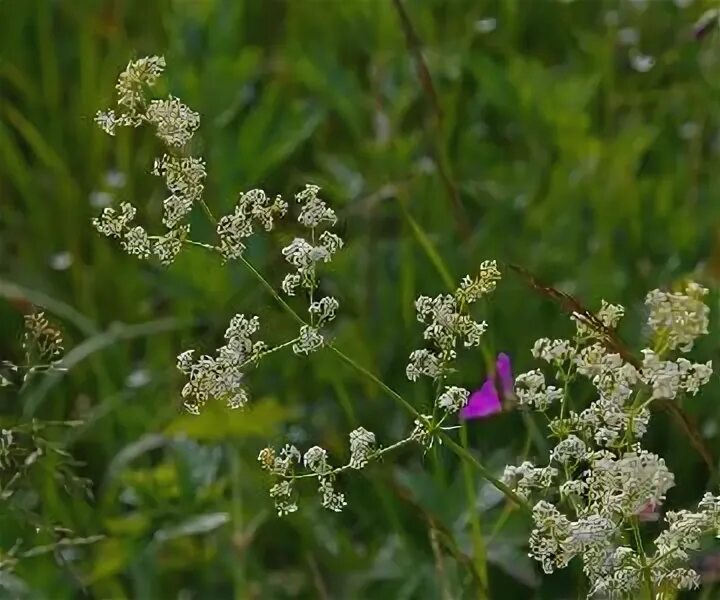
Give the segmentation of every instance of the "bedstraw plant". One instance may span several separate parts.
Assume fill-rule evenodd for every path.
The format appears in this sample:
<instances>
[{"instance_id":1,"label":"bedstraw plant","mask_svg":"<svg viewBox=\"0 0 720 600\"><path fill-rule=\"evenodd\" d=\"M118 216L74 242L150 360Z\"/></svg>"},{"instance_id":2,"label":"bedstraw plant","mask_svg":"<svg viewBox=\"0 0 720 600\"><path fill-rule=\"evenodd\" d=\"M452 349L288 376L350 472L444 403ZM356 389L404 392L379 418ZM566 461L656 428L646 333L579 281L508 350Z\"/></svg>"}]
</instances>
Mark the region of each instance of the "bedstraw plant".
<instances>
[{"instance_id":1,"label":"bedstraw plant","mask_svg":"<svg viewBox=\"0 0 720 600\"><path fill-rule=\"evenodd\" d=\"M680 590L698 587L699 575L689 567L688 558L706 532L720 534L720 497L707 493L694 511L668 511L664 517L667 527L650 542L641 531L647 520L658 517L675 478L663 458L641 447L655 401L696 395L712 375L712 363L693 362L685 357L697 337L708 333L708 309L704 302L705 288L692 282L679 292L655 290L646 295L648 344L638 355L617 352L610 339L625 309L605 302L593 320L575 313L576 333L571 339L539 339L531 354L549 365L548 374L538 369L519 375L512 386L508 356L500 355L503 395L514 396L520 408L544 415L554 447L537 465L528 461L509 467L499 479L454 438L457 419L484 418L500 410L499 393L490 377L480 394L460 386L455 362L459 352L478 351L488 324L474 318L474 305L492 293L502 276L495 260L481 261L475 273L463 277L454 293L418 297L414 306L423 328L424 346L411 352L405 369L408 380L430 379L435 393L422 412L333 343L333 322L342 306L339 299L323 293L320 283L325 267L343 247L343 240L334 229L338 219L316 185L308 184L289 202L258 189L242 192L232 213L218 217L204 197L205 161L192 153L192 141L201 117L176 97L151 98L152 89L165 68L164 58L155 56L130 62L117 81L117 107L96 114L96 123L111 136L120 127L150 126L166 149L151 169L166 185L161 232L151 233L136 220L144 209L127 201L105 209L93 222L99 233L118 240L125 251L139 259L169 264L188 246L202 247L223 262L239 262L293 319L297 327L273 346L262 341L262 323L257 315L236 314L230 318L223 345L212 353L199 355L192 348L178 353L177 366L187 379L181 393L187 411L198 415L208 402L221 402L229 409L241 409L253 401L252 370L260 361L273 360L281 351L303 360L324 347L380 388L411 417L405 438L387 441L362 426L349 432L347 457L340 462L317 444L303 450L290 443L261 449L257 458L268 476L269 495L279 516L298 511L301 483L312 482L325 509L340 511L350 500L338 488L340 478L412 444L435 453L440 445L457 455L533 520L528 549L547 574L565 567L574 559L582 563L588 598L672 598ZM263 275L244 255L254 235L274 230L291 213L302 231L279 251L289 267L286 273ZM192 238L188 216L197 207L215 226L215 239L203 240ZM575 392L589 383L593 391L593 402L584 407ZM470 398L475 403L492 402L493 406L467 409Z\"/></svg>"}]
</instances>

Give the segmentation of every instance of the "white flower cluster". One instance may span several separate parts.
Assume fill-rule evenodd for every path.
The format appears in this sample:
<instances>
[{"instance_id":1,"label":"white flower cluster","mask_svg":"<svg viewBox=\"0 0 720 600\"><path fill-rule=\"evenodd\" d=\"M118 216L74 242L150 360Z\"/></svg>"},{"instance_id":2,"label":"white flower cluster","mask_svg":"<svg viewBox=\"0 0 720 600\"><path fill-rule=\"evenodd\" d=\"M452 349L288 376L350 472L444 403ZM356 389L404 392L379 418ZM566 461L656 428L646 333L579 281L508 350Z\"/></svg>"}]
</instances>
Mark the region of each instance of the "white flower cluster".
<instances>
[{"instance_id":1,"label":"white flower cluster","mask_svg":"<svg viewBox=\"0 0 720 600\"><path fill-rule=\"evenodd\" d=\"M328 461L327 451L319 446L310 447L302 457L298 449L289 443L281 451L279 457L273 448L264 448L259 454L258 459L263 469L273 476L275 482L270 489L270 496L273 498L279 517L297 510L297 504L294 498L294 484L297 479L316 478L322 506L331 511L340 512L347 504L344 494L337 491L333 485L338 474L349 469L359 470L365 467L377 452L375 434L361 427L350 433L350 461L342 467L333 468ZM302 466L306 469L305 473L297 474L296 469Z\"/></svg>"},{"instance_id":2,"label":"white flower cluster","mask_svg":"<svg viewBox=\"0 0 720 600\"><path fill-rule=\"evenodd\" d=\"M8 468L12 466L12 460L11 456L14 443L13 431L8 429L0 429L0 470Z\"/></svg>"},{"instance_id":3,"label":"white flower cluster","mask_svg":"<svg viewBox=\"0 0 720 600\"><path fill-rule=\"evenodd\" d=\"M416 301L417 320L426 325L424 336L431 346L411 352L406 370L407 378L415 382L421 375L436 379L443 377L449 373L450 363L455 359L457 344L461 339L465 348L479 346L487 326L486 322L475 322L469 314L470 306L484 295L494 290L500 277L495 261L484 261L481 265L477 277L466 276L454 294L442 294L435 297L420 296ZM450 396L445 396L442 403L450 407L460 407L457 402L451 402Z\"/></svg>"},{"instance_id":4,"label":"white flower cluster","mask_svg":"<svg viewBox=\"0 0 720 600\"><path fill-rule=\"evenodd\" d=\"M554 386L546 386L544 374L539 370L533 370L528 372L521 374L516 378L515 385L516 396L521 406L526 406L535 410L544 411L563 397L563 391Z\"/></svg>"},{"instance_id":5,"label":"white flower cluster","mask_svg":"<svg viewBox=\"0 0 720 600\"><path fill-rule=\"evenodd\" d=\"M224 400L230 408L241 408L248 402L248 393L241 385L244 374L244 367L250 363L258 360L268 348L263 341L253 342L252 338L259 329L259 320L256 315L249 319L239 313L231 321L225 333L226 344L219 348L215 357L203 354L198 360L194 359L194 350L187 350L178 356L177 367L189 378L182 391L186 409L193 414L199 414L200 409L208 400L215 399Z\"/></svg>"},{"instance_id":6,"label":"white flower cluster","mask_svg":"<svg viewBox=\"0 0 720 600\"><path fill-rule=\"evenodd\" d=\"M206 176L205 164L202 159L193 157L181 158L166 154L155 160L152 172L154 175L164 177L170 195L163 201L163 222L168 229L172 229L185 219L190 212L194 203L201 199L204 188L203 182Z\"/></svg>"},{"instance_id":7,"label":"white flower cluster","mask_svg":"<svg viewBox=\"0 0 720 600\"><path fill-rule=\"evenodd\" d=\"M420 415L420 418L414 419L414 427L410 435L410 439L427 449L431 448L435 439L432 431L429 425L432 423L433 419L432 415Z\"/></svg>"},{"instance_id":8,"label":"white flower cluster","mask_svg":"<svg viewBox=\"0 0 720 600\"><path fill-rule=\"evenodd\" d=\"M519 467L507 466L503 474L502 481L507 485L515 489L517 494L524 499L528 498L532 489L544 489L550 487L557 474L557 469L551 467L537 468L532 465L532 463L525 461Z\"/></svg>"},{"instance_id":9,"label":"white flower cluster","mask_svg":"<svg viewBox=\"0 0 720 600\"><path fill-rule=\"evenodd\" d=\"M233 213L225 216L220 219L217 226L217 232L220 239L220 249L225 259L234 259L240 257L245 249L244 240L254 234L253 223L257 222L267 231L271 231L274 225L274 218L284 216L287 210L287 205L278 194L272 201L262 189L254 189L241 195Z\"/></svg>"},{"instance_id":10,"label":"white flower cluster","mask_svg":"<svg viewBox=\"0 0 720 600\"><path fill-rule=\"evenodd\" d=\"M116 86L118 97L118 104L128 109L131 113L135 113L144 100L144 88L153 86L162 74L166 65L164 57L152 56L129 62L125 70L120 74Z\"/></svg>"},{"instance_id":11,"label":"white flower cluster","mask_svg":"<svg viewBox=\"0 0 720 600\"><path fill-rule=\"evenodd\" d=\"M654 540L655 555L644 553L638 528L645 510L661 506L669 489L675 485L674 477L662 458L641 448L639 442L648 427L650 403L659 399L671 401L680 393L695 394L712 375L712 363L693 363L684 357L670 356L674 350L687 351L708 328L708 310L701 300L706 290L697 284L688 284L685 295L653 291L646 298L654 347L642 350L643 359L632 364L619 354L608 350L604 333L593 329L587 321L576 316L577 334L573 340L539 339L533 347L532 355L551 365L561 386L547 386L543 372L534 370L516 377L516 394L521 406L544 412L558 409L556 417L548 416L550 432L556 441L547 467L537 467L528 461L517 467L506 467L503 480L522 497L542 496L533 509L534 528L530 537L530 551L547 573L566 566L574 557L580 557L590 584L589 597L637 597L640 589L649 583L658 591L696 588L699 576L686 565L689 550L698 548L699 537L720 524L720 499L709 494L701 501L699 512L671 512L665 517L669 527ZM568 398L578 377L587 378L595 389L595 399L585 410L571 410ZM625 310L620 306L604 303L596 317L608 328L614 329ZM636 537L627 536L635 527Z\"/></svg>"},{"instance_id":12,"label":"white flower cluster","mask_svg":"<svg viewBox=\"0 0 720 600\"><path fill-rule=\"evenodd\" d=\"M469 390L455 386L447 386L441 395L437 398L437 405L448 413L454 413L460 410L467 404L470 394Z\"/></svg>"},{"instance_id":13,"label":"white flower cluster","mask_svg":"<svg viewBox=\"0 0 720 600\"><path fill-rule=\"evenodd\" d=\"M361 427L350 432L350 448L351 454L349 464L353 469L360 469L364 468L372 457L375 447L376 441L375 434Z\"/></svg>"},{"instance_id":14,"label":"white flower cluster","mask_svg":"<svg viewBox=\"0 0 720 600\"><path fill-rule=\"evenodd\" d=\"M258 460L264 470L281 479L270 488L269 495L273 500L279 516L283 516L297 511L298 507L295 499L292 476L294 472L294 465L301 465L301 454L294 445L288 444L280 452L279 457L273 448L265 448L258 454Z\"/></svg>"},{"instance_id":15,"label":"white flower cluster","mask_svg":"<svg viewBox=\"0 0 720 600\"><path fill-rule=\"evenodd\" d=\"M709 291L695 282L689 282L682 293L674 293L657 290L653 290L647 295L646 304L649 310L648 324L667 349L672 350L678 348L685 353L691 350L695 339L700 336L708 333L709 309L702 300Z\"/></svg>"},{"instance_id":16,"label":"white flower cluster","mask_svg":"<svg viewBox=\"0 0 720 600\"><path fill-rule=\"evenodd\" d=\"M118 106L124 111L117 115L114 110L98 111L95 117L95 121L108 135L114 135L117 126L138 127L143 121L142 108L144 103L145 89L153 86L161 75L166 65L164 57L152 56L129 62L125 70L121 73L115 86L118 94Z\"/></svg>"},{"instance_id":17,"label":"white flower cluster","mask_svg":"<svg viewBox=\"0 0 720 600\"><path fill-rule=\"evenodd\" d=\"M342 248L343 242L339 236L326 229L319 233L318 228L335 226L337 219L336 215L318 195L320 188L315 185L307 184L304 189L295 196L295 200L302 206L297 220L302 226L310 230L310 240L303 237L297 237L281 251L287 262L294 267L295 271L286 275L281 284L282 291L289 296L294 296L298 289L304 289L308 295L310 302L308 309L311 323L302 327L297 341L292 350L297 354L309 354L322 346L325 341L319 329L335 318L335 314L339 305L338 300L330 296L315 300L314 294L318 287L317 274L317 266L321 263L329 263L336 252Z\"/></svg>"},{"instance_id":18,"label":"white flower cluster","mask_svg":"<svg viewBox=\"0 0 720 600\"><path fill-rule=\"evenodd\" d=\"M145 117L148 121L156 126L156 135L169 146L182 147L190 140L199 126L200 120L199 114L193 111L177 98L170 96L165 100L154 99L150 102L145 113Z\"/></svg>"},{"instance_id":19,"label":"white flower cluster","mask_svg":"<svg viewBox=\"0 0 720 600\"><path fill-rule=\"evenodd\" d=\"M317 476L318 484L318 491L321 497L321 502L324 507L335 512L341 512L343 508L347 505L344 494L337 492L334 488L335 473L327 461L327 451L317 445L309 449L305 454L303 458L303 463L306 469L313 473Z\"/></svg>"},{"instance_id":20,"label":"white flower cluster","mask_svg":"<svg viewBox=\"0 0 720 600\"><path fill-rule=\"evenodd\" d=\"M123 249L129 254L145 260L154 254L162 264L172 264L189 232L189 225L183 223L195 204L202 199L206 174L205 164L202 158L176 155L180 150L185 147L199 127L200 119L198 114L175 98L146 100L146 90L154 85L164 70L165 62L163 57L152 56L131 61L119 77L117 84L119 114L112 110L97 113L95 121L108 135L114 135L118 126L137 127L145 123L154 127L157 137L172 151L155 160L153 174L164 177L169 195L163 200L163 222L168 231L161 235L149 235L143 226L133 223L137 210L127 202L121 203L119 212L107 206L101 215L93 220L94 226L105 236L120 238Z\"/></svg>"},{"instance_id":21,"label":"white flower cluster","mask_svg":"<svg viewBox=\"0 0 720 600\"><path fill-rule=\"evenodd\" d=\"M609 303L603 299L601 303L601 307L595 316L601 324L610 329L614 329L625 313L625 307ZM572 319L576 324L578 338L585 340L593 338L601 338L602 334L593 326L587 323L585 319L580 315L575 314Z\"/></svg>"},{"instance_id":22,"label":"white flower cluster","mask_svg":"<svg viewBox=\"0 0 720 600\"><path fill-rule=\"evenodd\" d=\"M673 400L681 390L693 395L697 393L700 387L706 384L712 374L712 365L711 361L704 363L693 363L682 357L674 361L660 359L659 355L650 349L644 349L641 376L644 381L652 387L652 399L664 398Z\"/></svg>"}]
</instances>

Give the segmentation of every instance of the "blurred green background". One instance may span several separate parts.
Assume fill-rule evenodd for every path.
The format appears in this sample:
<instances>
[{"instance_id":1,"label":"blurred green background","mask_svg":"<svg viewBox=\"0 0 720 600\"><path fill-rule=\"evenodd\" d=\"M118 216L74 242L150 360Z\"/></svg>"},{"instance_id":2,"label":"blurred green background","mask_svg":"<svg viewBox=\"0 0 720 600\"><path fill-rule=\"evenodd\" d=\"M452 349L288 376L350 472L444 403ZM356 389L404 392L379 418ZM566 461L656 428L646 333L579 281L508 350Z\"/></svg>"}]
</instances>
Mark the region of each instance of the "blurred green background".
<instances>
[{"instance_id":1,"label":"blurred green background","mask_svg":"<svg viewBox=\"0 0 720 600\"><path fill-rule=\"evenodd\" d=\"M431 389L405 379L406 356L422 342L412 303L417 295L444 292L444 269L456 280L488 257L516 262L595 308L603 297L629 308L622 334L633 343L641 339L644 292L693 276L709 286L715 316L720 272L720 47L714 35L695 41L691 27L712 2L616 0L404 0L412 36L392 0L0 0L0 358L20 357L23 313L31 302L44 307L64 328L70 372L36 378L18 394L0 389L3 427L42 420L80 419L81 425L47 434L79 461L73 472L89 481L90 497L68 486L53 458L39 461L22 496L0 499L0 550L52 546L61 537L106 536L89 546L54 548L0 570L6 597L73 598L483 598L474 576L471 514L479 515L490 562L490 598L576 598L578 569L544 577L525 553L529 522L506 512L502 499L478 479L467 490L460 464L440 453L440 469L415 448L340 482L350 504L341 516L322 510L312 489L304 489L298 514L276 520L256 458L261 447L291 439L302 448L319 443L342 461L348 432L361 423L388 444L404 435L411 423L380 391L323 351L305 359L279 354L248 375L254 403L246 413L210 406L200 418L183 414L175 356L185 348L214 349L235 312L259 313L267 340L278 341L293 324L239 265L224 266L201 249L187 252L169 269L129 257L89 225L102 206L127 199L143 209L145 222L158 225L164 190L149 168L162 149L146 130L124 131L112 139L94 127L94 112L115 104L114 80L131 58L163 53L169 67L160 91L171 92L202 114L201 128L194 143L209 165L205 198L217 214L230 213L239 192L257 187L290 197L307 182L317 183L338 214L346 246L322 282L342 303L334 334L339 346L422 409ZM529 349L536 337L569 335L573 327L558 307L509 273L484 310L491 348L511 353L516 373L532 366ZM531 418L510 412L469 426L469 445L495 471L525 455L541 456L545 441ZM683 432L661 413L651 429L647 446L665 456L679 483L667 500L672 508L695 502L705 489L708 473ZM277 285L285 272L278 249L292 232L287 224L276 235L254 238L247 256ZM716 384L685 406L718 456ZM485 379L485 361L478 351L459 361L467 387ZM711 335L696 349L699 360L720 359L717 337ZM412 44L420 43L436 96L419 73ZM213 232L198 209L192 215L193 238L209 237ZM705 585L699 597L720 598L720 588Z\"/></svg>"}]
</instances>

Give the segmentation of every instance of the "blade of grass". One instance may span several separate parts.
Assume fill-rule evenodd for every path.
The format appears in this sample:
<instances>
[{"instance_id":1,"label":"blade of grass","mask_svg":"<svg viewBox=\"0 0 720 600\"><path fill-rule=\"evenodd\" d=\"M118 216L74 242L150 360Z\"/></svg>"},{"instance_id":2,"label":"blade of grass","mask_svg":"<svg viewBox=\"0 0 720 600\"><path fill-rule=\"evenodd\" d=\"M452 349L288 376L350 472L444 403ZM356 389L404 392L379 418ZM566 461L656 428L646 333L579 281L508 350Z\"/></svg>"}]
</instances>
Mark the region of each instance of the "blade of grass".
<instances>
[{"instance_id":1,"label":"blade of grass","mask_svg":"<svg viewBox=\"0 0 720 600\"><path fill-rule=\"evenodd\" d=\"M437 271L446 287L450 291L454 291L455 287L454 280L447 266L440 255L434 247L427 234L409 212L404 204L401 200L399 203L404 217L410 225L411 229L419 244Z\"/></svg>"}]
</instances>

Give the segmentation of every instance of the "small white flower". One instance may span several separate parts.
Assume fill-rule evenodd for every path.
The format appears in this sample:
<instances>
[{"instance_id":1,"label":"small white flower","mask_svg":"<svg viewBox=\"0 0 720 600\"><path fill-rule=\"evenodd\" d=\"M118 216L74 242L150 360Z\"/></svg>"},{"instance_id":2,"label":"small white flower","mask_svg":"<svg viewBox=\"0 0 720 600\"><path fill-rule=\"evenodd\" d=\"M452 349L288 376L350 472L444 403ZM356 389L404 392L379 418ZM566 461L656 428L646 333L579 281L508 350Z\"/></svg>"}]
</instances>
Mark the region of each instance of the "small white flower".
<instances>
[{"instance_id":1,"label":"small white flower","mask_svg":"<svg viewBox=\"0 0 720 600\"><path fill-rule=\"evenodd\" d=\"M111 109L106 111L97 111L94 120L97 125L106 133L112 136L115 136L115 129L117 122L116 116L114 110Z\"/></svg>"},{"instance_id":2,"label":"small white flower","mask_svg":"<svg viewBox=\"0 0 720 600\"><path fill-rule=\"evenodd\" d=\"M664 339L668 349L672 350L678 348L683 352L691 350L695 339L708 333L709 315L709 308L703 303L703 297L709 293L707 289L691 281L685 288L684 293L674 293L654 290L647 294L645 303L649 310L648 324L653 331L660 339Z\"/></svg>"},{"instance_id":3,"label":"small white flower","mask_svg":"<svg viewBox=\"0 0 720 600\"><path fill-rule=\"evenodd\" d=\"M478 274L474 277L466 276L462 279L461 284L455 294L455 296L459 302L463 302L467 304L471 304L475 302L481 297L490 293L496 289L497 283L501 278L501 274L497 267L497 263L494 261L483 261L480 266Z\"/></svg>"},{"instance_id":4,"label":"small white flower","mask_svg":"<svg viewBox=\"0 0 720 600\"><path fill-rule=\"evenodd\" d=\"M136 256L141 259L148 259L151 253L151 245L147 234L143 227L137 226L127 231L121 243L122 247L128 254Z\"/></svg>"},{"instance_id":5,"label":"small white flower","mask_svg":"<svg viewBox=\"0 0 720 600\"><path fill-rule=\"evenodd\" d=\"M469 316L462 315L458 320L458 327L460 335L465 336L464 347L468 348L481 346L482 338L487 329L487 322L475 322Z\"/></svg>"},{"instance_id":6,"label":"small white flower","mask_svg":"<svg viewBox=\"0 0 720 600\"><path fill-rule=\"evenodd\" d=\"M206 176L205 162L200 158L193 157L179 158L167 154L156 160L153 169L153 174L164 177L170 195L165 199L163 205L164 211L163 222L168 229L172 229L188 215L195 203L201 199L204 189L203 182Z\"/></svg>"},{"instance_id":7,"label":"small white flower","mask_svg":"<svg viewBox=\"0 0 720 600\"><path fill-rule=\"evenodd\" d=\"M333 320L339 305L338 301L332 297L324 297L310 304L308 311L312 315L317 319L316 323L318 326Z\"/></svg>"},{"instance_id":8,"label":"small white flower","mask_svg":"<svg viewBox=\"0 0 720 600\"><path fill-rule=\"evenodd\" d=\"M118 94L118 104L124 106L134 112L142 100L145 86L150 87L154 85L166 66L164 57L160 56L143 57L138 60L129 62L125 70L120 74L116 87Z\"/></svg>"},{"instance_id":9,"label":"small white flower","mask_svg":"<svg viewBox=\"0 0 720 600\"><path fill-rule=\"evenodd\" d=\"M587 447L585 443L575 435L571 435L559 442L553 450L551 454L551 459L564 465L569 464L571 465L579 462L585 458L587 451Z\"/></svg>"},{"instance_id":10,"label":"small white flower","mask_svg":"<svg viewBox=\"0 0 720 600\"><path fill-rule=\"evenodd\" d=\"M330 468L327 462L327 451L318 446L314 446L307 450L303 458L303 463L305 467L316 473L326 473Z\"/></svg>"},{"instance_id":11,"label":"small white flower","mask_svg":"<svg viewBox=\"0 0 720 600\"><path fill-rule=\"evenodd\" d=\"M310 256L313 249L313 246L303 238L296 238L288 245L282 249L282 254L291 265L300 268L306 268L311 266L313 262Z\"/></svg>"},{"instance_id":12,"label":"small white flower","mask_svg":"<svg viewBox=\"0 0 720 600\"><path fill-rule=\"evenodd\" d=\"M441 363L440 358L429 350L425 349L420 349L412 352L409 358L409 362L406 368L406 374L409 380L416 381L420 375L425 375L434 378L438 377L441 373Z\"/></svg>"},{"instance_id":13,"label":"small white flower","mask_svg":"<svg viewBox=\"0 0 720 600\"><path fill-rule=\"evenodd\" d=\"M308 325L303 325L300 330L298 337L297 342L293 344L292 349L295 354L305 354L307 355L323 346L324 339L317 329Z\"/></svg>"},{"instance_id":14,"label":"small white flower","mask_svg":"<svg viewBox=\"0 0 720 600\"><path fill-rule=\"evenodd\" d=\"M705 363L692 363L686 359L679 357L676 362L681 380L681 387L688 393L695 395L703 385L707 384L713 372L712 365L712 360Z\"/></svg>"},{"instance_id":15,"label":"small white flower","mask_svg":"<svg viewBox=\"0 0 720 600\"><path fill-rule=\"evenodd\" d=\"M324 231L318 238L320 245L325 251L328 257L331 257L339 251L343 247L344 243L342 239L337 235L329 231Z\"/></svg>"},{"instance_id":16,"label":"small white flower","mask_svg":"<svg viewBox=\"0 0 720 600\"><path fill-rule=\"evenodd\" d=\"M421 415L421 418L415 419L414 422L414 428L410 434L410 438L426 448L431 448L433 444L433 435L430 431L427 423L432 422L432 416L428 415Z\"/></svg>"},{"instance_id":17,"label":"small white flower","mask_svg":"<svg viewBox=\"0 0 720 600\"><path fill-rule=\"evenodd\" d=\"M193 111L177 98L171 96L166 100L152 100L146 110L146 117L156 128L157 136L170 146L181 147L189 141L199 126L200 120L199 114Z\"/></svg>"},{"instance_id":18,"label":"small white flower","mask_svg":"<svg viewBox=\"0 0 720 600\"><path fill-rule=\"evenodd\" d=\"M153 246L153 252L161 263L167 265L172 263L182 248L183 243L189 232L189 225L180 226L173 230L168 231L164 236L160 236Z\"/></svg>"},{"instance_id":19,"label":"small white flower","mask_svg":"<svg viewBox=\"0 0 720 600\"><path fill-rule=\"evenodd\" d=\"M229 408L234 409L244 407L249 399L247 391L242 386L244 374L241 366L257 356L258 352L265 348L263 343L253 343L251 337L259 331L259 319L255 316L249 319L241 314L234 316L225 333L226 344L218 348L215 356L204 355L195 360L192 349L181 353L177 359L177 366L189 379L183 388L182 396L195 413L209 400L214 399L224 400Z\"/></svg>"},{"instance_id":20,"label":"small white flower","mask_svg":"<svg viewBox=\"0 0 720 600\"><path fill-rule=\"evenodd\" d=\"M217 231L221 241L221 250L226 259L232 259L241 256L245 248L244 240L254 233L253 223L258 222L267 232L273 229L275 219L283 216L287 209L287 205L279 195L274 200L270 200L263 190L255 189L241 195L233 213L222 217L218 222Z\"/></svg>"},{"instance_id":21,"label":"small white flower","mask_svg":"<svg viewBox=\"0 0 720 600\"><path fill-rule=\"evenodd\" d=\"M361 427L350 432L350 448L351 454L349 464L351 468L356 469L364 468L368 463L374 451L376 441L375 434Z\"/></svg>"},{"instance_id":22,"label":"small white flower","mask_svg":"<svg viewBox=\"0 0 720 600\"><path fill-rule=\"evenodd\" d=\"M286 295L290 296L294 296L297 288L301 286L302 279L300 275L296 273L290 273L285 276L281 284L281 288Z\"/></svg>"},{"instance_id":23,"label":"small white flower","mask_svg":"<svg viewBox=\"0 0 720 600\"><path fill-rule=\"evenodd\" d=\"M521 406L527 406L540 411L546 410L551 405L561 399L563 395L563 391L553 386L546 387L544 375L538 370L534 370L518 375L515 381L515 392Z\"/></svg>"},{"instance_id":24,"label":"small white flower","mask_svg":"<svg viewBox=\"0 0 720 600\"><path fill-rule=\"evenodd\" d=\"M536 358L541 359L551 364L560 365L573 357L573 348L568 340L558 339L553 340L546 338L541 338L536 341L532 350L532 355Z\"/></svg>"},{"instance_id":25,"label":"small white flower","mask_svg":"<svg viewBox=\"0 0 720 600\"><path fill-rule=\"evenodd\" d=\"M528 499L533 489L542 489L550 487L558 472L554 467L536 467L527 460L517 467L513 466L506 466L502 478L503 483L514 489L519 496Z\"/></svg>"},{"instance_id":26,"label":"small white flower","mask_svg":"<svg viewBox=\"0 0 720 600\"><path fill-rule=\"evenodd\" d=\"M470 394L470 392L466 389L454 386L445 387L445 391L438 397L437 402L438 407L450 413L455 413L466 405Z\"/></svg>"},{"instance_id":27,"label":"small white flower","mask_svg":"<svg viewBox=\"0 0 720 600\"><path fill-rule=\"evenodd\" d=\"M344 494L336 492L333 486L331 479L326 477L320 477L318 490L321 495L321 502L323 506L329 510L340 513L347 504Z\"/></svg>"},{"instance_id":28,"label":"small white flower","mask_svg":"<svg viewBox=\"0 0 720 600\"><path fill-rule=\"evenodd\" d=\"M294 512L297 511L297 505L293 499L293 491L292 482L288 480L283 480L272 487L269 493L271 498L273 498L278 515L281 517Z\"/></svg>"},{"instance_id":29,"label":"small white flower","mask_svg":"<svg viewBox=\"0 0 720 600\"><path fill-rule=\"evenodd\" d=\"M108 207L104 209L100 217L93 219L92 223L99 232L108 237L120 237L129 224L134 218L136 214L136 208L126 202L121 204L119 213L112 208Z\"/></svg>"},{"instance_id":30,"label":"small white flower","mask_svg":"<svg viewBox=\"0 0 720 600\"><path fill-rule=\"evenodd\" d=\"M333 210L331 209L318 197L319 187L311 184L306 184L305 189L297 194L295 198L297 202L303 205L298 220L299 223L308 228L314 228L325 222L332 226L336 224L337 218Z\"/></svg>"}]
</instances>

